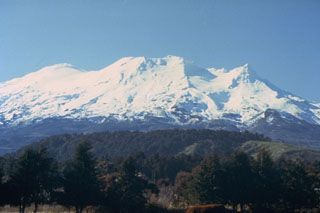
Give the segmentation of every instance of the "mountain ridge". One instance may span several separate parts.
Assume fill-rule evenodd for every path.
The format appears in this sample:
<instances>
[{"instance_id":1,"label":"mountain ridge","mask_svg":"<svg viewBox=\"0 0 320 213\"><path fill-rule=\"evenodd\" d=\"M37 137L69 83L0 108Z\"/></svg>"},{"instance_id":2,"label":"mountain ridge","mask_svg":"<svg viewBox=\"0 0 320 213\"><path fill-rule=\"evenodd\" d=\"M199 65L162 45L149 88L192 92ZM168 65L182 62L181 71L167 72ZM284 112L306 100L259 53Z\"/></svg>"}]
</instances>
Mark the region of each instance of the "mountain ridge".
<instances>
[{"instance_id":1,"label":"mountain ridge","mask_svg":"<svg viewBox=\"0 0 320 213\"><path fill-rule=\"evenodd\" d=\"M177 118L171 114L175 107L182 107L190 114L196 114L208 120L224 118L223 114L235 113L241 115L241 123L250 122L258 114L253 112L255 110L261 113L269 108L280 110L284 108L292 114L299 118L315 124L320 124L320 110L317 104L313 105L305 100L277 88L269 83L264 81L253 72L249 70L248 64L230 70L209 68L209 69L200 68L194 64L185 62L183 58L174 56L168 56L164 58L126 57L98 71L84 72L74 69L70 64L60 64L46 67L38 71L17 79L0 84L0 87L5 94L0 93L1 107L5 109L6 97L14 96L18 99L25 88L28 94L33 93L31 99L24 99L26 103L38 100L34 105L40 105L50 101L52 105L44 107L48 116L43 118L50 118L50 111L59 111L54 116L69 116L67 111L84 108L81 113L70 112L69 115L76 114L75 118L79 118L99 116L119 115L118 119L122 119L121 115L126 114L130 117L134 114L139 117L138 113L151 112L156 116ZM9 110L0 110L1 121L8 121L33 119L42 110L20 103L20 105L8 105ZM14 118L22 114L21 109L27 110L31 114L36 111L33 116L22 119ZM118 93L121 98L113 96L113 100L108 99L111 93ZM304 111L298 108L296 104L306 105ZM109 109L102 110L100 105L109 105ZM14 87L18 84L26 85L18 90ZM56 86L49 83L53 81L61 89L53 88ZM272 105L263 100L267 98L271 99ZM255 101L252 105L246 96ZM13 86L13 92L7 92L4 90L10 90ZM155 99L160 100L151 106ZM240 102L243 108L237 108ZM52 92L54 97L57 100L52 100ZM61 106L62 110L54 107ZM245 107L252 107L247 111ZM95 105L95 108L86 107ZM142 91L147 91L141 96ZM73 99L79 100L78 104ZM110 107L112 100L114 105ZM76 104L73 107L70 102ZM86 114L89 110L92 114ZM142 101L144 105L138 104ZM99 84L104 84L102 88ZM166 96L160 95L165 93ZM107 88L111 88L108 92ZM198 104L195 108L194 104Z\"/></svg>"},{"instance_id":2,"label":"mountain ridge","mask_svg":"<svg viewBox=\"0 0 320 213\"><path fill-rule=\"evenodd\" d=\"M248 64L228 70L221 68L202 68L177 56L168 56L161 58L131 57L121 58L114 63L98 71L87 71L79 70L66 63L48 66L19 78L13 79L0 84L0 140L5 137L4 129L45 123L51 119L70 120L70 133L77 132L77 128L73 128L74 122L82 122L82 125L104 124L105 128L100 130L116 129L117 125L136 130L134 125L139 122L145 129L151 123L162 127L201 128L224 128L244 130L248 129L257 132L266 134L263 128L271 124L272 128L276 128L277 124L266 113L271 110L277 111L281 119L276 120L280 124L293 122L295 125L293 129L304 125L303 120L315 128L312 133L317 137L320 133L320 103L313 103L280 89L257 75Z\"/></svg>"}]
</instances>

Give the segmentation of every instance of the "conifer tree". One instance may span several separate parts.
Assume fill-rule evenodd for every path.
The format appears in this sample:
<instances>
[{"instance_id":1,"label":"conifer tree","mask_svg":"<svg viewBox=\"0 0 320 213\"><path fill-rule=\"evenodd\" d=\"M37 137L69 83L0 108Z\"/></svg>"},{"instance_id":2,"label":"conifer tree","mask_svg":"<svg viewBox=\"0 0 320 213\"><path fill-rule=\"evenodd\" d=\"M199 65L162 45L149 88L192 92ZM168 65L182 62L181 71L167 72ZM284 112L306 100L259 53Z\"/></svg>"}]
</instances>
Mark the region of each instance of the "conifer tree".
<instances>
[{"instance_id":1,"label":"conifer tree","mask_svg":"<svg viewBox=\"0 0 320 213\"><path fill-rule=\"evenodd\" d=\"M256 161L254 163L255 183L254 181L255 189L253 207L255 211L262 212L269 212L276 207L279 200L279 195L281 192L281 185L280 174L278 169L271 157L271 153L264 149L263 149L258 152Z\"/></svg>"},{"instance_id":2,"label":"conifer tree","mask_svg":"<svg viewBox=\"0 0 320 213\"><path fill-rule=\"evenodd\" d=\"M148 190L151 193L158 193L158 190L155 184L150 183L140 176L142 175L138 172L135 160L130 156L122 163L119 173L112 176L109 180L107 191L108 199L108 203L111 207L116 208L120 208L130 212L138 212L142 210L147 201L145 195Z\"/></svg>"},{"instance_id":3,"label":"conifer tree","mask_svg":"<svg viewBox=\"0 0 320 213\"><path fill-rule=\"evenodd\" d=\"M213 152L212 152L209 157L203 160L197 168L193 172L194 176L192 186L191 186L196 197L200 202L204 204L217 203L221 203L225 200L222 199L222 184L223 172L222 167L220 163L219 156Z\"/></svg>"},{"instance_id":4,"label":"conifer tree","mask_svg":"<svg viewBox=\"0 0 320 213\"><path fill-rule=\"evenodd\" d=\"M33 203L35 207L34 212L37 212L38 205L44 203L48 203L52 197L53 192L57 184L56 180L58 175L56 164L54 160L49 157L48 153L44 147L40 147L39 150L34 150L31 148L27 148L23 154L23 155L18 158L14 165L13 173L10 176L9 184L11 189L11 195L15 201L10 204L19 205L19 212L24 212L26 207Z\"/></svg>"},{"instance_id":5,"label":"conifer tree","mask_svg":"<svg viewBox=\"0 0 320 213\"><path fill-rule=\"evenodd\" d=\"M282 196L282 201L287 211L294 211L298 209L307 208L311 208L315 207L318 203L319 199L317 191L315 189L314 184L316 181L316 176L307 173L307 167L310 166L307 162L304 162L298 159L296 161L286 160L282 165L282 170L281 174L282 182L282 187L283 191Z\"/></svg>"},{"instance_id":6,"label":"conifer tree","mask_svg":"<svg viewBox=\"0 0 320 213\"><path fill-rule=\"evenodd\" d=\"M253 202L254 190L254 175L252 167L252 160L246 153L242 152L235 152L230 160L227 164L225 169L223 186L224 190L224 198L232 205L234 210L239 204L241 212L244 210L244 205L248 205Z\"/></svg>"},{"instance_id":7,"label":"conifer tree","mask_svg":"<svg viewBox=\"0 0 320 213\"><path fill-rule=\"evenodd\" d=\"M0 206L4 205L5 203L5 196L6 196L4 188L3 180L2 180L4 175L3 173L2 164L2 160L0 157Z\"/></svg>"},{"instance_id":8,"label":"conifer tree","mask_svg":"<svg viewBox=\"0 0 320 213\"><path fill-rule=\"evenodd\" d=\"M63 184L64 192L59 199L59 201L62 205L69 206L74 206L77 213L81 213L86 206L91 205L96 205L100 203L101 197L101 181L97 178L98 172L96 166L96 161L90 151L92 147L88 142L82 142L77 147L73 161L68 164L64 171L64 175Z\"/></svg>"}]
</instances>

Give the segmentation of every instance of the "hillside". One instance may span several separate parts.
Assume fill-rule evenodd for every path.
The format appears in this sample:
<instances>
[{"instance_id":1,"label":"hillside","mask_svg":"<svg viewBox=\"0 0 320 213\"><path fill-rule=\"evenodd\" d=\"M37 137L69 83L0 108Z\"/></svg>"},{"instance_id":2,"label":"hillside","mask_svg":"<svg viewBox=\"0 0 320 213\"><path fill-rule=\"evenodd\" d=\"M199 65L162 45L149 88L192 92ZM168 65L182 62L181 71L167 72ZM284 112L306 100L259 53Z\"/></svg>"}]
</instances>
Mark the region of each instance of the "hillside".
<instances>
[{"instance_id":1,"label":"hillside","mask_svg":"<svg viewBox=\"0 0 320 213\"><path fill-rule=\"evenodd\" d=\"M85 134L78 134L68 135L68 134L53 136L44 139L37 143L34 143L29 146L36 147L43 145L47 148L51 156L55 158L59 161L65 161L71 159L74 153L75 148L80 142L87 141L91 143L93 147L92 151L97 158L103 158L107 156L112 159L112 158L142 152L147 156L158 152L167 155L175 155L185 151L189 147L205 143L210 146L207 150L208 153L212 147L216 152L221 153L228 152L232 153L236 149L240 147L243 143L250 140L263 141L269 139L262 135L254 134L247 132L242 132L244 133L219 130L218 131L201 129L202 130L162 130L146 132L132 132L128 131L108 132ZM18 155L23 152L25 148L22 148L13 155ZM191 153L205 155L206 153Z\"/></svg>"},{"instance_id":2,"label":"hillside","mask_svg":"<svg viewBox=\"0 0 320 213\"><path fill-rule=\"evenodd\" d=\"M55 158L59 161L65 161L71 159L74 153L76 147L80 142L87 141L93 145L92 153L98 158L103 158L107 157L111 159L118 157L124 157L130 154L132 155L137 153L142 152L147 156L151 155L155 153L160 153L166 155L176 155L180 154L205 156L212 150L220 154L229 153L239 150L246 152L255 158L260 149L265 149L270 151L271 155L274 160L283 159L290 159L294 160L298 158L309 161L320 160L320 151L316 151L301 147L280 142L273 142L262 135L254 134L247 132L237 132L218 130L207 130L203 129L199 130L162 130L146 132L130 131L105 132L86 134L67 134L48 137L38 142L31 144L32 147L38 147L43 144L49 151L51 156ZM22 153L26 147L25 147L12 154L17 155Z\"/></svg>"},{"instance_id":3,"label":"hillside","mask_svg":"<svg viewBox=\"0 0 320 213\"><path fill-rule=\"evenodd\" d=\"M247 141L241 145L239 149L244 151L251 155L251 156L256 157L257 154L259 150L263 149L268 150L271 154L271 155L274 160L285 159L290 159L294 160L298 158L305 160L310 161L320 160L320 151L311 150L309 149L281 142L261 141Z\"/></svg>"}]
</instances>

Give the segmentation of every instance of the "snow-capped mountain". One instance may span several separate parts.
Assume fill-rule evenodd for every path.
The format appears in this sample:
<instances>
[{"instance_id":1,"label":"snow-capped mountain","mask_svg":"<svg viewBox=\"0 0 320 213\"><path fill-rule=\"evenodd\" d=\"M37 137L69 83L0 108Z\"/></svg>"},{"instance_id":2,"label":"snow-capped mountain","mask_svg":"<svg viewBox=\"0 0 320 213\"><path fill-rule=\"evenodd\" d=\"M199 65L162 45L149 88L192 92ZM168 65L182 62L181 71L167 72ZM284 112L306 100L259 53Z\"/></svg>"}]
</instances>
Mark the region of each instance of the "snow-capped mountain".
<instances>
[{"instance_id":1,"label":"snow-capped mountain","mask_svg":"<svg viewBox=\"0 0 320 213\"><path fill-rule=\"evenodd\" d=\"M281 90L261 79L246 65L230 70L210 68L206 69L198 67L191 63L186 62L183 58L172 56L162 58L155 58L133 57L123 58L111 65L99 71L84 72L76 69L67 64L60 64L46 67L38 71L16 79L0 84L0 120L2 125L28 124L28 123L54 117L61 117L74 119L93 118L100 118L99 122L103 122L104 117L112 117L119 120L144 119L145 114L161 118L169 118L174 122L182 125L201 120L207 121L218 119L228 119L238 126L250 125L263 116L266 109L273 109L279 111L284 117L288 114L314 124L320 124L320 109L319 104L313 104L303 99Z\"/></svg>"},{"instance_id":2,"label":"snow-capped mountain","mask_svg":"<svg viewBox=\"0 0 320 213\"><path fill-rule=\"evenodd\" d=\"M86 120L96 124L101 124L112 121L123 122L145 122L151 119L177 126L188 126L213 123L218 121L242 129L254 128L258 121L263 119L270 124L275 121L273 116L266 116L268 110L275 110L282 119L305 122L312 125L320 125L320 104L310 102L278 88L257 76L247 64L230 70L210 68L202 68L179 57L171 56L162 58L129 57L123 58L106 68L96 71L84 71L76 69L68 64L60 64L46 67L36 72L0 84L0 129L22 127L43 122L49 119L63 119L75 121L81 121Z\"/></svg>"}]
</instances>

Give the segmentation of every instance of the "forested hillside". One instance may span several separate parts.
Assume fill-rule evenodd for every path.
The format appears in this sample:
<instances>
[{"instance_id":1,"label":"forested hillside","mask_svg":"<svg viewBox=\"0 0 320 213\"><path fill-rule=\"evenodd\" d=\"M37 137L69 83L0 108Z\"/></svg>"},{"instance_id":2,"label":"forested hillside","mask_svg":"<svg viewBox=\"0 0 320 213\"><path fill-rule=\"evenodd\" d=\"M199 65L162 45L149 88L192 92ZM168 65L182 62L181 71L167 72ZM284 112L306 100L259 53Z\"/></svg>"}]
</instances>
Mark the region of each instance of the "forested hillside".
<instances>
[{"instance_id":1,"label":"forested hillside","mask_svg":"<svg viewBox=\"0 0 320 213\"><path fill-rule=\"evenodd\" d=\"M55 158L59 161L63 161L71 159L78 144L84 141L91 143L93 154L98 158L105 158L107 155L111 160L115 157L122 157L140 152L142 152L147 156L157 152L167 155L175 155L181 153L207 155L212 148L218 153L231 153L238 148L245 142L250 140L261 141L269 141L270 139L261 135L248 132L237 132L218 130L219 131L201 129L193 130L162 130L146 132L132 132L128 131L106 132L86 134L76 134L70 135L68 134L53 136L42 140L38 143L34 143L29 146L36 148L42 145L46 147L51 157ZM24 148L15 152L15 156L23 152L25 148Z\"/></svg>"}]
</instances>

